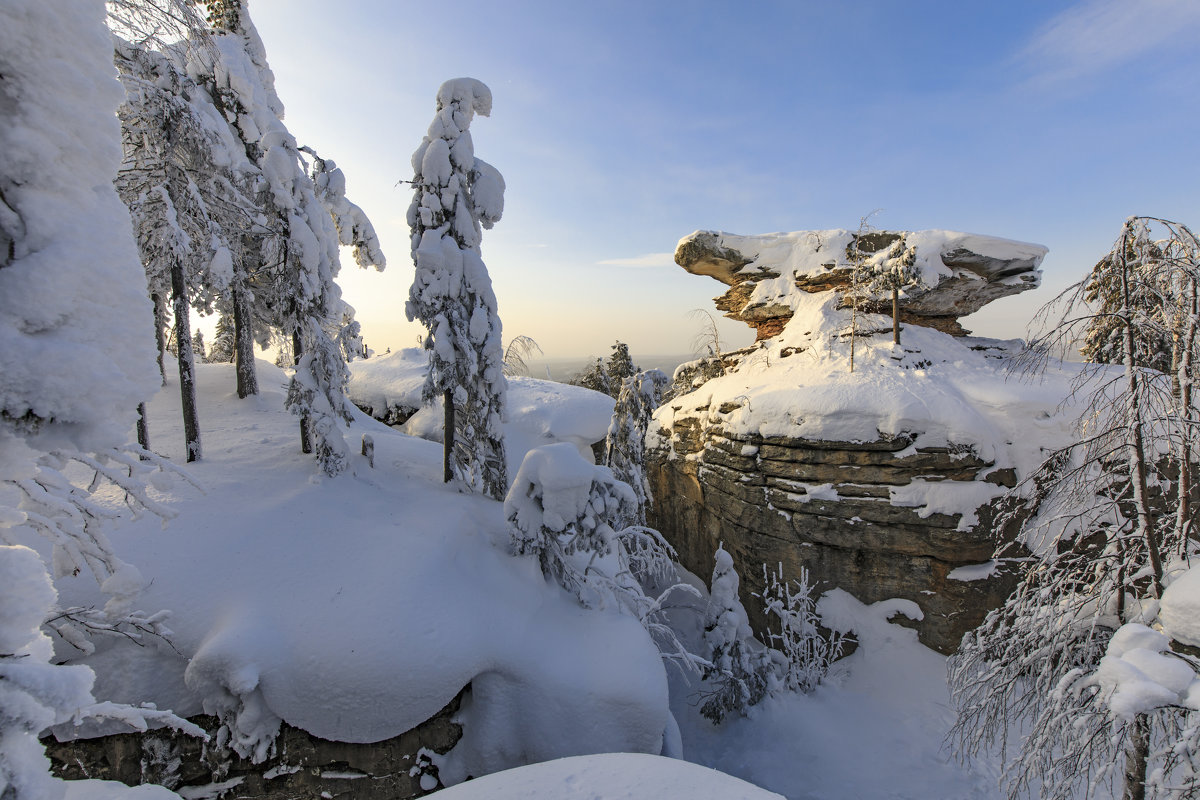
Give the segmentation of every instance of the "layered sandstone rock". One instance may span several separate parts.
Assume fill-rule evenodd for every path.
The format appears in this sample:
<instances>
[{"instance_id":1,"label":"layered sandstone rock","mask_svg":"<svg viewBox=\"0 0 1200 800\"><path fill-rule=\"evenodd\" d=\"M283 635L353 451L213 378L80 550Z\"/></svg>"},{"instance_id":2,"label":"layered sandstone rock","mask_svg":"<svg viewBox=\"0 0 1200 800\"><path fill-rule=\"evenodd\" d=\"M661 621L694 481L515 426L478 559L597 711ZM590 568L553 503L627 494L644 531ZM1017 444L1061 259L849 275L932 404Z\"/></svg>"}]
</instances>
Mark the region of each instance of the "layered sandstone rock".
<instances>
[{"instance_id":1,"label":"layered sandstone rock","mask_svg":"<svg viewBox=\"0 0 1200 800\"><path fill-rule=\"evenodd\" d=\"M976 312L990 301L1038 287L1040 276L1038 268L1047 250L1041 246L978 235L941 231L900 232L877 231L861 234L844 230L831 230L745 236L699 230L680 241L675 252L676 263L692 274L711 276L731 288L715 301L717 308L759 330L759 339L777 335L793 314L789 297L796 288L810 294L850 288L855 264L876 259L897 244L913 249L925 283L906 292L901 305L905 321L965 336L957 318ZM866 298L867 305L883 311L881 301Z\"/></svg>"},{"instance_id":2,"label":"layered sandstone rock","mask_svg":"<svg viewBox=\"0 0 1200 800\"><path fill-rule=\"evenodd\" d=\"M692 380L659 410L648 440L648 469L654 496L652 520L678 550L684 566L707 577L719 543L733 554L743 581L743 600L757 627L765 623L751 594L762 589L764 564L796 578L804 567L821 589L843 588L865 603L898 597L916 601L925 615L916 625L923 643L947 653L1011 591L1011 578L989 561L998 542L1016 531L998 529L996 508L1005 492L1069 437L1069 422L1055 411L1066 391L1063 377L1033 386L1008 380L1003 364L1015 344L966 337L956 320L993 299L1036 286L1043 247L987 237L938 231L872 234L860 249L880 254L897 243L915 251L924 282L902 301L903 347L891 344L891 321L863 302L854 319L846 308L855 235L845 230L743 237L699 231L681 241L675 258L687 271L711 276L731 286L717 306L758 329L760 339L748 350L726 356L719 375L704 382Z\"/></svg>"}]
</instances>

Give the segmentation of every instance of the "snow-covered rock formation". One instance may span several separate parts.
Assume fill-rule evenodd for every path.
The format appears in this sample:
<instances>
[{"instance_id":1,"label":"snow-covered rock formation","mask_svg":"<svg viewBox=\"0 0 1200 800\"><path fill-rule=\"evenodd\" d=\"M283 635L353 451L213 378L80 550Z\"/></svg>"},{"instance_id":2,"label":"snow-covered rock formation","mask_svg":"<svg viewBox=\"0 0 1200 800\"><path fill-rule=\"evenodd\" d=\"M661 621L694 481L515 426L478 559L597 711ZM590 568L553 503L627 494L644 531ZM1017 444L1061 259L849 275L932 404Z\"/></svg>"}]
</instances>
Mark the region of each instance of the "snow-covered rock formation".
<instances>
[{"instance_id":1,"label":"snow-covered rock formation","mask_svg":"<svg viewBox=\"0 0 1200 800\"><path fill-rule=\"evenodd\" d=\"M793 313L790 299L798 289L812 294L851 288L856 265L869 265L894 248L912 250L924 284L908 291L901 308L904 321L960 335L967 333L958 325L957 318L976 312L990 301L1038 287L1041 278L1038 268L1047 251L1045 247L985 236L936 230L915 232L826 230L744 236L700 230L679 241L674 260L690 273L710 276L732 287L716 301L717 308L757 329L760 340L779 333ZM879 301L867 302L868 307L881 310Z\"/></svg>"},{"instance_id":2,"label":"snow-covered rock formation","mask_svg":"<svg viewBox=\"0 0 1200 800\"><path fill-rule=\"evenodd\" d=\"M1036 286L1044 247L981 236L940 231L869 234L858 263L870 269L907 250L924 284L900 296L902 346L892 344L891 297L871 297L853 275L856 233L821 231L744 237L700 231L680 241L675 260L691 273L706 274L732 286L716 305L760 332L752 348L724 356L712 380L689 382L658 411L647 442L655 524L677 548L685 567L704 575L720 542L733 554L746 584L742 594L757 628L763 623L748 593L761 591L762 563L796 577L804 565L820 588L842 587L867 603L898 597L915 601L925 616L918 626L923 643L948 653L1010 589L1004 572L988 562L1000 535L993 521L995 501L1069 437L1069 421L1055 412L1067 389L1061 373L1033 385L1009 376L1004 363L1018 343L966 337L956 319L998 297ZM849 308L854 290L861 296L857 314ZM683 367L676 379L705 371Z\"/></svg>"}]
</instances>

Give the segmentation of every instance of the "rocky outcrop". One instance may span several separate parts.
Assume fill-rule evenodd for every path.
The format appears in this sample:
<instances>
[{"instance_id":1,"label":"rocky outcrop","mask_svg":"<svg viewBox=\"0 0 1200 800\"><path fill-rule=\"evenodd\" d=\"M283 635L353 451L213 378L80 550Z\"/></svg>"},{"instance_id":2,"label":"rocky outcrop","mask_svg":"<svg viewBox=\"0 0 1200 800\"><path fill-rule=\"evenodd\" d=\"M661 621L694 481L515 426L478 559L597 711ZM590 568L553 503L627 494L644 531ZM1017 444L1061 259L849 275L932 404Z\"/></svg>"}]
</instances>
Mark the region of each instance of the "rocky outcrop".
<instances>
[{"instance_id":1,"label":"rocky outcrop","mask_svg":"<svg viewBox=\"0 0 1200 800\"><path fill-rule=\"evenodd\" d=\"M350 797L360 800L402 800L426 794L441 786L430 755L449 751L462 735L462 729L452 719L460 704L461 694L436 716L414 729L389 740L373 743L350 743L327 741L284 723L275 744L275 754L257 765L213 744L166 730L122 734L63 742L45 741L55 775L70 780L86 778L118 781L133 786L148 783L159 784L188 796L259 798L266 800L287 800L291 798ZM190 720L214 734L219 724L216 718L200 716Z\"/></svg>"},{"instance_id":2,"label":"rocky outcrop","mask_svg":"<svg viewBox=\"0 0 1200 800\"><path fill-rule=\"evenodd\" d=\"M744 236L700 230L679 241L675 254L676 263L692 274L710 276L731 287L715 301L718 309L758 330L759 340L777 335L794 311L787 299L791 286L810 293L849 289L855 263L877 258L898 243L913 249L924 276L924 285L907 290L901 304L904 321L958 335L967 334L957 320L978 310L991 301L1037 287L1040 280L1039 266L1047 250L1043 247L990 237L942 231L903 232L875 231L863 234L837 230ZM883 311L887 300L865 298L866 310Z\"/></svg>"},{"instance_id":3,"label":"rocky outcrop","mask_svg":"<svg viewBox=\"0 0 1200 800\"><path fill-rule=\"evenodd\" d=\"M990 505L977 512L981 522L960 531L961 514L921 513L919 509L893 504L891 490L915 481L984 481L997 487L997 495L1016 481L1012 469L995 469L966 448L912 448L912 437L900 436L865 442L841 442L773 437L731 435L719 428L704 429L687 418L676 421L673 432L659 434L674 443L674 452L653 451L648 472L655 501L651 521L677 549L682 564L697 575L710 574L714 550L723 542L742 572L744 601L756 629L761 631L767 622L746 592L761 593L764 578L758 565L782 565L785 574L796 578L805 567L821 591L840 586L867 603L898 597L916 601L926 616L917 625L921 642L945 654L954 651L965 632L973 628L1012 591L1012 580L983 566L995 549L994 510Z\"/></svg>"},{"instance_id":4,"label":"rocky outcrop","mask_svg":"<svg viewBox=\"0 0 1200 800\"><path fill-rule=\"evenodd\" d=\"M654 499L650 520L676 548L685 567L706 577L720 543L732 554L742 580L742 600L760 633L766 621L751 594L763 591L763 565L796 578L804 568L820 591L840 587L866 603L901 597L917 603L925 617L914 624L923 643L946 654L1012 590L1012 578L989 560L999 543L1017 532L998 525L997 503L1069 433L1055 409L1067 389L1019 387L1008 382L1001 366L1013 343L966 338L958 319L995 299L1036 287L1045 247L995 238L943 231L857 233L839 230L742 236L700 230L679 242L675 260L687 271L717 279L729 287L716 306L759 332L754 346L680 371L671 399L659 410L647 439L647 471ZM868 277L902 265L920 278L898 298L903 344L893 344L892 298L873 295Z\"/></svg>"}]
</instances>

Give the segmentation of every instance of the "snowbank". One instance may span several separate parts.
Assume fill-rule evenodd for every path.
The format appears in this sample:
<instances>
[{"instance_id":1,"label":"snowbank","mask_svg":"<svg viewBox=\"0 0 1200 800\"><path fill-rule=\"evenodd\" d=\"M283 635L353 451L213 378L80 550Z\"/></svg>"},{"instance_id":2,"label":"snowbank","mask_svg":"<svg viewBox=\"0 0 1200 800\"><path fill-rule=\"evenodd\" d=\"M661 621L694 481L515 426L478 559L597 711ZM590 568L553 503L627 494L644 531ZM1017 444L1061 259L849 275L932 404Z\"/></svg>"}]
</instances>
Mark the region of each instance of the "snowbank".
<instances>
[{"instance_id":1,"label":"snowbank","mask_svg":"<svg viewBox=\"0 0 1200 800\"><path fill-rule=\"evenodd\" d=\"M570 441L589 461L593 459L591 445L605 439L614 409L614 400L607 395L582 387L522 376L509 376L504 429L508 475L515 475L528 451L546 444ZM351 362L348 395L357 406L368 408L378 420L394 410L415 411L402 427L406 433L436 442L442 441L443 413L440 403L427 406L422 403L421 394L428 368L428 354L420 348L408 348L387 355Z\"/></svg>"},{"instance_id":2,"label":"snowbank","mask_svg":"<svg viewBox=\"0 0 1200 800\"><path fill-rule=\"evenodd\" d=\"M506 771L437 792L439 800L607 800L770 800L782 797L715 770L681 761L648 755L614 753L562 759Z\"/></svg>"},{"instance_id":3,"label":"snowbank","mask_svg":"<svg viewBox=\"0 0 1200 800\"><path fill-rule=\"evenodd\" d=\"M665 673L657 651L639 622L629 617L587 611L542 578L536 560L510 556L501 504L442 485L440 448L361 416L350 431L375 437L375 471L356 455L352 474L330 480L314 475L312 461L300 453L296 420L282 410L283 372L259 361L262 396L237 400L232 365L198 365L199 401L207 457L188 468L208 494L185 487L163 487L161 501L180 513L166 530L151 520L130 521L112 533L114 545L149 581L141 600L147 607L172 609L173 642L140 648L105 640L86 662L97 671L97 697L119 701L149 701L187 716L205 710L223 715L233 730L233 743L242 754L265 756L279 719L332 741L369 742L393 737L436 714L469 682L474 691L459 713L465 736L441 765L443 779L456 780L538 760L605 751L660 752L669 719ZM176 387L170 386L149 405L152 439L161 453L182 455ZM69 603L96 603L95 588L79 578L63 581ZM60 657L73 656L60 641Z\"/></svg>"},{"instance_id":4,"label":"snowbank","mask_svg":"<svg viewBox=\"0 0 1200 800\"><path fill-rule=\"evenodd\" d=\"M1112 638L1096 672L1089 680L1099 685L1103 701L1115 715L1129 719L1162 706L1179 706L1200 710L1200 678L1191 664L1170 652L1169 637L1142 624L1130 623L1119 628Z\"/></svg>"}]
</instances>

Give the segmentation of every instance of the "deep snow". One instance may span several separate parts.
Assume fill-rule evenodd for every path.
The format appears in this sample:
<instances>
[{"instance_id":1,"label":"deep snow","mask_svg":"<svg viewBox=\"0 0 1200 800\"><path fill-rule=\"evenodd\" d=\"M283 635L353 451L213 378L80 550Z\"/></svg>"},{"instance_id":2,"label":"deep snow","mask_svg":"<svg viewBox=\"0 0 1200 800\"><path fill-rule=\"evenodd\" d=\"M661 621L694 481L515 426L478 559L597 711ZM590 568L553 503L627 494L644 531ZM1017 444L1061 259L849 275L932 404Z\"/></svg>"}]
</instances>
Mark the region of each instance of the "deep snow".
<instances>
[{"instance_id":1,"label":"deep snow","mask_svg":"<svg viewBox=\"0 0 1200 800\"><path fill-rule=\"evenodd\" d=\"M97 671L96 695L102 699L154 702L184 714L241 702L242 746L248 753L263 745L276 716L323 736L363 741L394 735L439 710L465 682L475 679L476 703L465 711L467 736L441 768L447 780L497 770L517 763L612 750L658 752L667 720L667 686L682 734L685 759L730 773L789 797L997 797L989 763L961 770L940 748L950 721L942 658L918 644L913 631L878 620L885 608L864 609L848 596L831 606L863 642L814 695L776 697L717 728L698 716L696 684L673 666L666 672L642 628L631 618L581 609L566 593L542 580L534 561L510 556L500 504L440 484L441 448L360 416L350 436L370 433L377 445L374 471L356 456L353 474L327 479L299 451L295 419L281 410L284 373L260 362L263 396L239 401L234 394L232 366L200 365L200 413L207 446L205 460L188 467L206 493L182 483L160 484L157 498L180 513L165 529L155 520L123 521L111 532L115 547L149 582L138 604L148 610L170 608L175 648L105 641L86 662ZM172 383L149 406L153 445L160 453L181 458L177 387ZM60 581L65 603L97 602L95 582L84 575ZM703 609L692 601L673 612L687 636L699 640ZM566 780L565 772L541 772L550 787ZM590 781L597 773L587 764L568 772ZM674 797L690 797L692 782L680 779Z\"/></svg>"}]
</instances>

